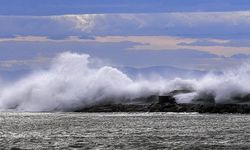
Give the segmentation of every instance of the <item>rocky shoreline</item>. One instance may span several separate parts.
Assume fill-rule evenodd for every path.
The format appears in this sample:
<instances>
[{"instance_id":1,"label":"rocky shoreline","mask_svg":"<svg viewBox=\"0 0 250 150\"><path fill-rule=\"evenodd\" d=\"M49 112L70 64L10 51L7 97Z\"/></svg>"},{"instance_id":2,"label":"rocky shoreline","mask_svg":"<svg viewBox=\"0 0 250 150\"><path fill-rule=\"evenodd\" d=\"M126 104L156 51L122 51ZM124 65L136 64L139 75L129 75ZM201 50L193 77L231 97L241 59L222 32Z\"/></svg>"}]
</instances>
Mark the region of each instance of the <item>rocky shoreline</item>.
<instances>
[{"instance_id":1,"label":"rocky shoreline","mask_svg":"<svg viewBox=\"0 0 250 150\"><path fill-rule=\"evenodd\" d=\"M209 113L235 113L246 114L250 114L250 105L242 104L176 104L172 105L166 104L155 104L151 105L133 104L107 104L103 105L97 105L84 108L76 110L75 112L188 112Z\"/></svg>"},{"instance_id":2,"label":"rocky shoreline","mask_svg":"<svg viewBox=\"0 0 250 150\"><path fill-rule=\"evenodd\" d=\"M100 104L82 108L75 110L75 112L188 112L209 113L233 113L246 114L250 114L250 105L248 104L225 103L210 103L212 102L206 103L192 103L180 104L176 103L176 101L173 95L175 95L173 93L163 96L153 96L146 98L136 100L141 102L139 103L112 103Z\"/></svg>"}]
</instances>

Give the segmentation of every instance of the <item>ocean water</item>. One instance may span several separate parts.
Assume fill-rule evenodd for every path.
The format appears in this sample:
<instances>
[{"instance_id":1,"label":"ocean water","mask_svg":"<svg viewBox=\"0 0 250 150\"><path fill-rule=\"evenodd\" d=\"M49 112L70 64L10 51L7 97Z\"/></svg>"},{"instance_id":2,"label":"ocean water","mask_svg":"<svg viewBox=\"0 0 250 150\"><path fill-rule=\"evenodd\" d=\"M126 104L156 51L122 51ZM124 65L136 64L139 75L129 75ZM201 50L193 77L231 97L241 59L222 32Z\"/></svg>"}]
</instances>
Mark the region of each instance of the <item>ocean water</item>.
<instances>
[{"instance_id":1,"label":"ocean water","mask_svg":"<svg viewBox=\"0 0 250 150\"><path fill-rule=\"evenodd\" d=\"M198 114L194 113L190 114L182 113L178 114L174 113L40 113L0 112L0 149L9 149L13 148L28 149L144 149L231 149L250 149L250 115L215 114Z\"/></svg>"}]
</instances>

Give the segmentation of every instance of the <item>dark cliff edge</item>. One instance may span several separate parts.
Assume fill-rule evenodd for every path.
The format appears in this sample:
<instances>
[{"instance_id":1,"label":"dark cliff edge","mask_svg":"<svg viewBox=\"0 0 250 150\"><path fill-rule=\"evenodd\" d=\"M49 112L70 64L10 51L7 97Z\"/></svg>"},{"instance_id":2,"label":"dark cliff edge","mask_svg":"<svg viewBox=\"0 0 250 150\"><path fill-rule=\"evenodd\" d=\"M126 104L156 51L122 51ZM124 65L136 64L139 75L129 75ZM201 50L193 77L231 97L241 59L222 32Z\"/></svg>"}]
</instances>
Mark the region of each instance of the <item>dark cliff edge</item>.
<instances>
[{"instance_id":1,"label":"dark cliff edge","mask_svg":"<svg viewBox=\"0 0 250 150\"><path fill-rule=\"evenodd\" d=\"M214 103L214 99L207 100L207 96L204 101L200 98L199 98L200 103L194 100L194 103L178 104L175 99L173 95L180 93L186 93L190 91L174 91L162 96L158 96L154 95L146 98L139 99L134 103L108 103L98 104L86 107L76 109L75 112L187 112L210 113L233 113L246 114L250 114L250 104L234 103ZM249 96L241 98L246 102L246 97L250 101ZM239 100L239 98L236 99Z\"/></svg>"}]
</instances>

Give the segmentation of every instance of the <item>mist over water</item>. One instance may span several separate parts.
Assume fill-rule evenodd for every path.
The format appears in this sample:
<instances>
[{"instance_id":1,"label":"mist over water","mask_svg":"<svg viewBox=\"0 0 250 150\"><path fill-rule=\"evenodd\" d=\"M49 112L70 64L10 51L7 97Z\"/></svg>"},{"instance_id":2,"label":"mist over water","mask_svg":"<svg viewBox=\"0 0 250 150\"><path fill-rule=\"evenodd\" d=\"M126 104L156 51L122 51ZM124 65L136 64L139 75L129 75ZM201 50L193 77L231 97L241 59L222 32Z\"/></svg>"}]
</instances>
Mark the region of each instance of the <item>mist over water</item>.
<instances>
[{"instance_id":1,"label":"mist over water","mask_svg":"<svg viewBox=\"0 0 250 150\"><path fill-rule=\"evenodd\" d=\"M109 101L117 102L132 101L136 98L145 97L152 95L162 95L175 90L180 90L187 89L193 92L189 93L176 95L175 97L179 103L191 103L194 98L206 95L212 95L217 103L221 102L230 101L235 96L244 96L250 93L250 74L249 76L250 68L248 65L243 65L240 69L227 71L219 75L209 74L201 78L197 78L183 79L179 78L171 79L164 79L164 77L157 77L157 79L148 79L144 78L136 79L132 79L127 75L115 68L110 66L94 67L91 65L92 61L90 56L86 54L80 54L68 52L65 52L54 58L49 68L49 69L36 71L18 81L10 83L5 83L0 81L0 110L13 109L20 111L69 111L81 107L92 105L99 103Z\"/></svg>"}]
</instances>

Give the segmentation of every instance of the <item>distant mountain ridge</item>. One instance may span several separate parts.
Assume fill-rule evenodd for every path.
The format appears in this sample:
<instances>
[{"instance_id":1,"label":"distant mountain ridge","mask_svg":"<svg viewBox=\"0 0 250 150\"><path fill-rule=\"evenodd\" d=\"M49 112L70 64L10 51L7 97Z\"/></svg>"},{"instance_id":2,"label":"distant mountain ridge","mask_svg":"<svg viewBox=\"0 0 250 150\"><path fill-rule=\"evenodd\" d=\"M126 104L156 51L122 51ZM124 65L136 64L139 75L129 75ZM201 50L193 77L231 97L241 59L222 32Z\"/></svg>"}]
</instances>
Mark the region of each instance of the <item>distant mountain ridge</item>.
<instances>
[{"instance_id":1,"label":"distant mountain ridge","mask_svg":"<svg viewBox=\"0 0 250 150\"><path fill-rule=\"evenodd\" d=\"M129 77L134 78L141 76L145 77L160 76L170 78L180 77L184 78L195 77L201 77L207 74L209 72L207 71L193 70L177 68L178 67L166 66L155 66L138 68L126 66L122 67L115 67L120 70L129 76Z\"/></svg>"},{"instance_id":2,"label":"distant mountain ridge","mask_svg":"<svg viewBox=\"0 0 250 150\"><path fill-rule=\"evenodd\" d=\"M159 76L169 78L174 78L178 77L183 78L188 78L192 77L197 78L201 77L207 74L209 72L207 71L193 70L185 69L169 66L159 66L141 67L141 68L125 66L121 67L122 66L116 67L118 66L113 66L127 75L131 78L136 79L134 78L143 77L148 78L156 76ZM16 80L22 78L22 77L27 75L32 72L32 70L26 69L20 70L0 70L0 76L2 79L11 80Z\"/></svg>"}]
</instances>

